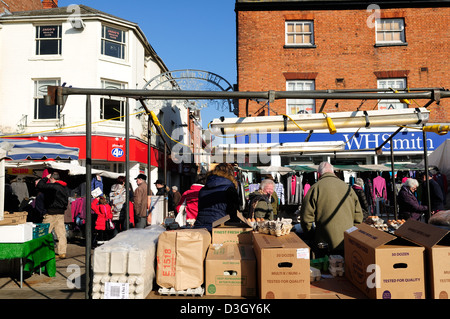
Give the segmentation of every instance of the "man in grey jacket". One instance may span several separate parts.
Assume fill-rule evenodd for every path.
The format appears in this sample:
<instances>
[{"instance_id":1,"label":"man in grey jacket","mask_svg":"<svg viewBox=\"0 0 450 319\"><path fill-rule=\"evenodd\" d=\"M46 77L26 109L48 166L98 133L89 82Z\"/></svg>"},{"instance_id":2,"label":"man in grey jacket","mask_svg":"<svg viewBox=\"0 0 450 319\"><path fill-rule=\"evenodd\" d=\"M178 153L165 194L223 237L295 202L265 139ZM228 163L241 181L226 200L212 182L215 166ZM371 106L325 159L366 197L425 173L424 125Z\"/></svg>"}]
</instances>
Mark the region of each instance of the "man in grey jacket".
<instances>
[{"instance_id":1,"label":"man in grey jacket","mask_svg":"<svg viewBox=\"0 0 450 319\"><path fill-rule=\"evenodd\" d=\"M318 243L327 243L330 254L343 254L344 245L343 241L344 237L344 232L351 227L363 221L363 213L357 196L353 189L334 174L334 168L329 162L321 162L317 171L319 179L310 189L305 197L300 211L301 225L303 230L308 238L312 240L312 250L315 251Z\"/></svg>"}]
</instances>

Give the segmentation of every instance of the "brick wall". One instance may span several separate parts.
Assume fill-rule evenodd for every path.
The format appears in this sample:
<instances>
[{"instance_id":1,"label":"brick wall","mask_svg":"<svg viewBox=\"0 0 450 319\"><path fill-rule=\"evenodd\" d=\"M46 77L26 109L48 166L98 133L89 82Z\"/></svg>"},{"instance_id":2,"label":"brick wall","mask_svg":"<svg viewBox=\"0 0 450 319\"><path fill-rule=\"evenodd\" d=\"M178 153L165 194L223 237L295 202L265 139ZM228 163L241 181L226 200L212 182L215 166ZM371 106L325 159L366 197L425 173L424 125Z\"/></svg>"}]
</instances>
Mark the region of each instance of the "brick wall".
<instances>
[{"instance_id":1,"label":"brick wall","mask_svg":"<svg viewBox=\"0 0 450 319\"><path fill-rule=\"evenodd\" d=\"M407 46L375 47L375 29L368 27L367 20L371 14L365 10L256 11L237 11L237 49L238 81L239 91L264 91L269 90L286 91L286 79L315 79L315 90L330 89L348 89L377 88L377 77L395 77L402 74L406 75L408 88L438 87L450 88L450 64L448 60L450 53L450 34L448 26L450 22L450 8L404 8L381 10L381 18L404 17ZM285 48L285 21L314 19L314 30L315 48ZM448 99L443 99L438 107L434 102L429 108L431 112L430 122L450 122L450 112L444 112L450 105ZM356 110L362 101L330 101L326 103L325 112ZM278 100L271 104L271 108L280 114L286 113L286 100ZM256 115L261 106L250 100L249 107L249 115ZM375 100L367 100L360 110L369 110L377 108ZM241 100L239 106L239 116L246 116L246 101ZM320 106L323 100L316 100L316 111ZM424 105L427 101L418 101L418 105ZM334 106L339 102L339 110ZM418 106L414 102L411 107ZM268 114L264 111L260 115Z\"/></svg>"},{"instance_id":2,"label":"brick wall","mask_svg":"<svg viewBox=\"0 0 450 319\"><path fill-rule=\"evenodd\" d=\"M40 0L4 0L0 1L0 13L4 13L5 9L11 12L13 12L35 10L43 9L43 6Z\"/></svg>"}]
</instances>

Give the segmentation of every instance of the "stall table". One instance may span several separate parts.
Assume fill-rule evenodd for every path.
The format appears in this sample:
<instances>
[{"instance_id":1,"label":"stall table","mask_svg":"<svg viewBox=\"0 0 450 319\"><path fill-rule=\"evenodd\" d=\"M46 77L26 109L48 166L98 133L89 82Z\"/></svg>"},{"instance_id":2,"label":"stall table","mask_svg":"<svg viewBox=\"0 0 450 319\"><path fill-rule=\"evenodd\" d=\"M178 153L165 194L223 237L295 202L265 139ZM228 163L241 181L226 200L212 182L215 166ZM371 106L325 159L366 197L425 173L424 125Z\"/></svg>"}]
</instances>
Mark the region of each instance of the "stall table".
<instances>
[{"instance_id":1,"label":"stall table","mask_svg":"<svg viewBox=\"0 0 450 319\"><path fill-rule=\"evenodd\" d=\"M23 279L23 271L34 272L39 268L39 273L43 272L50 277L56 277L56 266L53 235L51 233L44 236L22 243L0 243L0 260L9 260L17 258L20 259L20 286L22 289Z\"/></svg>"}]
</instances>

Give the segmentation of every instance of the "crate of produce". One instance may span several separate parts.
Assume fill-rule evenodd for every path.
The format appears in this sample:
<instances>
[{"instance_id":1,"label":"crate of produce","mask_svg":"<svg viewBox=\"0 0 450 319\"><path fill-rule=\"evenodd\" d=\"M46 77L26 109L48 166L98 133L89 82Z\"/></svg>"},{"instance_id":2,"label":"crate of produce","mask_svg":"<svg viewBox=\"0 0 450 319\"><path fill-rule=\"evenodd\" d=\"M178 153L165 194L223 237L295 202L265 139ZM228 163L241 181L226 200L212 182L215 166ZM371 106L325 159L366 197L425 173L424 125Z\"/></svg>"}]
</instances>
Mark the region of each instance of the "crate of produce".
<instances>
[{"instance_id":1,"label":"crate of produce","mask_svg":"<svg viewBox=\"0 0 450 319\"><path fill-rule=\"evenodd\" d=\"M34 224L35 226L33 229L33 239L39 238L48 234L50 224L48 223L37 223L39 224Z\"/></svg>"}]
</instances>

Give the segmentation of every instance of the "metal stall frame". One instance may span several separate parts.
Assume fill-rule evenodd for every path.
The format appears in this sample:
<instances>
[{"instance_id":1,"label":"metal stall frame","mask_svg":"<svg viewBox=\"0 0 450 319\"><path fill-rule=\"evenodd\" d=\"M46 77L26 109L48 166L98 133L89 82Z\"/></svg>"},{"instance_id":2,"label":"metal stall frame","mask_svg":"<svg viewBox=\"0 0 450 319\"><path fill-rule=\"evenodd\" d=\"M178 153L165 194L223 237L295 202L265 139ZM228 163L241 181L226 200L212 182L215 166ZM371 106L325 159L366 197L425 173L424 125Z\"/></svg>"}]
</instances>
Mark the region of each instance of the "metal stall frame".
<instances>
[{"instance_id":1,"label":"metal stall frame","mask_svg":"<svg viewBox=\"0 0 450 319\"><path fill-rule=\"evenodd\" d=\"M428 100L424 108L435 102L439 104L441 99L450 97L450 92L442 88L420 88L408 89L408 93L386 93L386 89L360 89L297 91L270 91L250 92L228 91L201 91L122 89L116 90L54 86L49 86L45 101L47 105L60 105L62 110L68 97L72 95L86 95L86 194L90 194L89 184L90 186L92 164L91 151L91 103L90 96L95 95L107 95L127 98L126 107L126 173L128 182L129 140L129 106L128 99L132 98L139 101L149 116L148 123L154 124L145 100L150 99L156 100L199 99L207 100L222 99L234 100L238 99L251 100L266 100L270 103L280 99L323 99L321 111L328 100L375 100L394 99L419 99ZM92 222L90 214L87 214L86 225L86 290L85 295L86 299L90 299L91 289L91 226ZM424 145L425 171L428 171L425 131L424 132ZM148 164L150 169L150 154L151 150L150 129L150 124L148 130L149 137L148 144ZM394 166L392 144L391 147L391 160L392 171ZM86 201L86 211L90 212L90 201ZM163 139L167 155L167 142L161 133ZM402 129L400 128L387 140L389 140ZM127 206L127 215L126 219L129 220L129 211ZM380 145L375 151L382 150ZM427 178L427 187L429 190L429 183ZM128 207L128 187L127 190L127 202ZM430 215L428 211L427 221ZM393 186L395 192L395 183Z\"/></svg>"}]
</instances>

